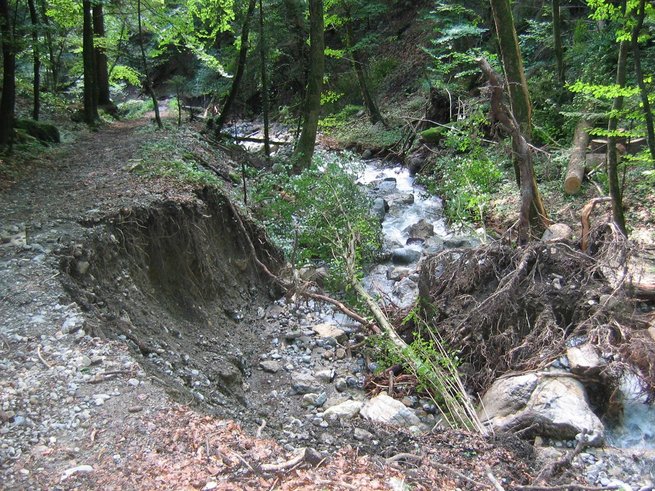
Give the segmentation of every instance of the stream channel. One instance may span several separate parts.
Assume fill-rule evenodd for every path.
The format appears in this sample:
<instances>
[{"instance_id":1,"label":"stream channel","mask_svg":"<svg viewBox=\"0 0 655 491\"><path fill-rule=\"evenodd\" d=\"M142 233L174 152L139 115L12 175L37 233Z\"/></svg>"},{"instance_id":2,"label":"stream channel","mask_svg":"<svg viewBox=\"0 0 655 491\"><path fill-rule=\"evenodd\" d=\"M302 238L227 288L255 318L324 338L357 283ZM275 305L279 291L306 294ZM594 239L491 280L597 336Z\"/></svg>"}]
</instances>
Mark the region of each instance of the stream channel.
<instances>
[{"instance_id":1,"label":"stream channel","mask_svg":"<svg viewBox=\"0 0 655 491\"><path fill-rule=\"evenodd\" d=\"M383 238L384 261L374 266L363 279L366 289L386 303L405 309L413 305L418 295L418 271L421 258L448 248L477 247L487 239L484 230L462 229L455 231L448 225L444 216L442 199L431 195L421 186L417 184L407 168L400 163L391 163L378 159L362 160L362 169L357 177L357 182L365 187L373 202L372 215L381 221ZM626 377L621 388L624 400L624 414L619 425L606 428L606 443L612 447L628 449L655 449L655 406L649 404L641 393L638 380L634 377ZM424 423L431 424L435 423L434 410L429 401L416 399L410 406L415 408ZM352 326L352 321L343 315L329 309L318 315L320 321L337 324L342 327ZM231 130L243 136L264 138L259 128L247 124ZM277 132L275 140L289 141L291 137L287 132ZM262 144L247 143L246 147L253 151L262 150ZM358 383L347 381L353 387L361 385L361 377ZM374 362L366 368L375 369Z\"/></svg>"}]
</instances>

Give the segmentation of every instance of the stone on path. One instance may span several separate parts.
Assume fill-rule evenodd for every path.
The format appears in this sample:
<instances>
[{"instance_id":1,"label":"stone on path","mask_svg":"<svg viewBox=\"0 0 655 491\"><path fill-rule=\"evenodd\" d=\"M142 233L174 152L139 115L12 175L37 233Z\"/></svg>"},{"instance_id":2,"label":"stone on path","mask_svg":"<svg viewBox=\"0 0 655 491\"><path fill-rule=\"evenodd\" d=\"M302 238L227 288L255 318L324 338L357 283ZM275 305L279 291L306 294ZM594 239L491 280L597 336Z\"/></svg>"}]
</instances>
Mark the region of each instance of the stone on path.
<instances>
[{"instance_id":1,"label":"stone on path","mask_svg":"<svg viewBox=\"0 0 655 491\"><path fill-rule=\"evenodd\" d=\"M263 371L270 373L277 373L281 368L281 366L279 362L274 360L265 360L260 362L260 364L259 364Z\"/></svg>"},{"instance_id":2,"label":"stone on path","mask_svg":"<svg viewBox=\"0 0 655 491\"><path fill-rule=\"evenodd\" d=\"M321 385L312 375L305 373L296 373L292 375L292 387L293 391L297 394L302 395L310 393L316 393L321 391Z\"/></svg>"},{"instance_id":3,"label":"stone on path","mask_svg":"<svg viewBox=\"0 0 655 491\"><path fill-rule=\"evenodd\" d=\"M360 412L364 403L360 401L349 400L327 408L323 414L324 418L328 419L335 418L351 419L357 416Z\"/></svg>"},{"instance_id":4,"label":"stone on path","mask_svg":"<svg viewBox=\"0 0 655 491\"><path fill-rule=\"evenodd\" d=\"M571 371L578 374L588 374L591 372L597 372L606 365L606 362L601 358L596 349L590 344L588 343L580 346L568 348L566 353Z\"/></svg>"},{"instance_id":5,"label":"stone on path","mask_svg":"<svg viewBox=\"0 0 655 491\"><path fill-rule=\"evenodd\" d=\"M312 326L312 330L321 338L333 338L341 342L346 340L346 336L344 331L333 324L326 323L316 324L317 325Z\"/></svg>"},{"instance_id":6,"label":"stone on path","mask_svg":"<svg viewBox=\"0 0 655 491\"><path fill-rule=\"evenodd\" d=\"M384 393L381 393L365 403L361 410L361 416L372 421L397 426L408 427L420 425L420 421L417 415L409 408L399 401L391 397Z\"/></svg>"}]
</instances>

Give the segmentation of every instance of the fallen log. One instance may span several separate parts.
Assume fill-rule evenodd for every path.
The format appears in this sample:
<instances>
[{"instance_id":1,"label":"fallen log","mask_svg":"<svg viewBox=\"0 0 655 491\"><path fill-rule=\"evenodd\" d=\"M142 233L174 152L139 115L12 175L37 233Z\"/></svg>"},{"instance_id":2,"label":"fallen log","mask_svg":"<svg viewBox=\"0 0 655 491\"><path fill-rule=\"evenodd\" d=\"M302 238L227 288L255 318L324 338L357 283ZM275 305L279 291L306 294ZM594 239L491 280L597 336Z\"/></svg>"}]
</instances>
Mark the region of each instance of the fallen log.
<instances>
[{"instance_id":1,"label":"fallen log","mask_svg":"<svg viewBox=\"0 0 655 491\"><path fill-rule=\"evenodd\" d=\"M564 183L564 189L566 193L570 195L575 194L580 190L581 184L585 174L586 154L586 150L590 140L589 130L592 128L591 122L585 119L581 119L578 123L575 130L573 140L571 154L569 160L567 171Z\"/></svg>"}]
</instances>

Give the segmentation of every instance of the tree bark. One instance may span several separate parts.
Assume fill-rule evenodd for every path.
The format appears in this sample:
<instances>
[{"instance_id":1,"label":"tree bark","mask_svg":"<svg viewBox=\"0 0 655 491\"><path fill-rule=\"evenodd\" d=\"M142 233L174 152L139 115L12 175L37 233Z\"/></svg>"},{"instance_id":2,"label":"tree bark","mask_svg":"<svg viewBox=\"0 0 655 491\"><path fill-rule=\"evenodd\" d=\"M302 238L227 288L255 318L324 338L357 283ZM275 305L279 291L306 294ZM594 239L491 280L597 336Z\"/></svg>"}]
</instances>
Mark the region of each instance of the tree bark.
<instances>
[{"instance_id":1,"label":"tree bark","mask_svg":"<svg viewBox=\"0 0 655 491\"><path fill-rule=\"evenodd\" d=\"M46 14L46 0L40 0L39 8L44 27L44 33L48 54L48 60L46 74L50 73L50 80L45 79L48 83L49 89L54 93L58 93L59 73L59 69L50 27L50 22Z\"/></svg>"},{"instance_id":2,"label":"tree bark","mask_svg":"<svg viewBox=\"0 0 655 491\"><path fill-rule=\"evenodd\" d=\"M264 28L264 21L263 4L262 0L259 0L259 33L261 74L262 92L262 109L264 128L264 148L266 157L269 158L271 153L269 131L269 99L268 88L267 65L267 49Z\"/></svg>"},{"instance_id":3,"label":"tree bark","mask_svg":"<svg viewBox=\"0 0 655 491\"><path fill-rule=\"evenodd\" d=\"M321 102L321 96L325 63L324 58L324 31L323 0L309 0L310 14L310 63L303 112L303 125L299 140L294 151L294 158L293 171L297 173L310 166L314 152Z\"/></svg>"},{"instance_id":4,"label":"tree bark","mask_svg":"<svg viewBox=\"0 0 655 491\"><path fill-rule=\"evenodd\" d=\"M95 70L95 61L92 18L92 8L90 0L83 0L82 4L83 8L83 67L84 73L83 77L84 83L83 97L84 111L84 121L89 125L94 125L98 119L97 100L97 90Z\"/></svg>"},{"instance_id":5,"label":"tree bark","mask_svg":"<svg viewBox=\"0 0 655 491\"><path fill-rule=\"evenodd\" d=\"M2 94L0 102L0 145L11 145L13 138L13 132L15 113L16 85L15 76L16 65L15 58L15 47L13 35L13 31L9 9L8 0L0 0L0 28L2 43L3 65L3 71Z\"/></svg>"},{"instance_id":6,"label":"tree bark","mask_svg":"<svg viewBox=\"0 0 655 491\"><path fill-rule=\"evenodd\" d=\"M639 36L642 29L645 16L645 0L640 0L638 8L636 12L636 23L632 31L631 40L635 69L635 75L638 83L646 125L647 133L647 141L650 154L655 166L655 128L648 95L648 91L644 79L641 61L641 56L639 42Z\"/></svg>"},{"instance_id":7,"label":"tree bark","mask_svg":"<svg viewBox=\"0 0 655 491\"><path fill-rule=\"evenodd\" d=\"M365 64L358 51L353 48L353 31L351 21L346 21L346 48L351 52L351 62L357 78L361 93L371 124L375 124L379 122L384 122L379 109L375 101L370 92L365 72Z\"/></svg>"},{"instance_id":8,"label":"tree bark","mask_svg":"<svg viewBox=\"0 0 655 491\"><path fill-rule=\"evenodd\" d=\"M497 35L510 98L511 111L518 123L522 133L529 142L532 136L532 108L524 71L523 64L509 0L490 0Z\"/></svg>"},{"instance_id":9,"label":"tree bark","mask_svg":"<svg viewBox=\"0 0 655 491\"><path fill-rule=\"evenodd\" d=\"M587 119L581 119L578 123L575 130L572 144L572 148L564 184L564 189L567 194L572 195L577 193L580 189L585 172L586 156L586 150L590 140L589 130L593 127Z\"/></svg>"},{"instance_id":10,"label":"tree bark","mask_svg":"<svg viewBox=\"0 0 655 491\"><path fill-rule=\"evenodd\" d=\"M537 221L542 228L546 228L550 223L540 194L536 184L530 150L526 139L516 118L503 102L503 93L501 81L491 67L486 59L482 58L477 62L488 80L491 88L491 109L495 117L510 135L512 139L520 174L520 184L521 202L518 229L518 241L520 245L526 244L530 238L530 229L531 215L537 217L532 221ZM537 211L534 215L531 210Z\"/></svg>"},{"instance_id":11,"label":"tree bark","mask_svg":"<svg viewBox=\"0 0 655 491\"><path fill-rule=\"evenodd\" d=\"M39 39L39 20L34 0L28 0L28 6L32 27L32 39L33 61L33 107L32 116L34 120L38 120L40 115L40 94L41 76L40 78L41 65Z\"/></svg>"},{"instance_id":12,"label":"tree bark","mask_svg":"<svg viewBox=\"0 0 655 491\"><path fill-rule=\"evenodd\" d=\"M98 95L98 104L102 106L107 106L112 104L110 97L108 62L105 47L96 45L94 48L96 75L96 80ZM101 2L98 2L93 5L93 28L95 36L105 38L105 33L103 6Z\"/></svg>"},{"instance_id":13,"label":"tree bark","mask_svg":"<svg viewBox=\"0 0 655 491\"><path fill-rule=\"evenodd\" d=\"M563 89L565 85L565 67L563 55L563 50L561 36L560 0L552 0L552 24L554 47L554 52L556 60L557 74L557 79L561 89Z\"/></svg>"},{"instance_id":14,"label":"tree bark","mask_svg":"<svg viewBox=\"0 0 655 491\"><path fill-rule=\"evenodd\" d=\"M612 200L612 216L613 220L621 232L627 236L621 189L619 181L618 170L617 139L616 133L618 126L618 114L622 108L624 100L623 96L616 96L613 102L611 114L608 124L608 141L607 152L608 176L610 196ZM626 78L626 69L628 49L628 42L622 41L619 47L619 54L617 63L616 84L621 88L625 88Z\"/></svg>"},{"instance_id":15,"label":"tree bark","mask_svg":"<svg viewBox=\"0 0 655 491\"><path fill-rule=\"evenodd\" d=\"M245 70L245 66L249 47L249 34L250 24L256 5L256 0L249 0L248 7L242 29L241 34L241 44L237 64L230 91L219 116L215 123L214 132L217 137L219 136L236 99L239 87Z\"/></svg>"},{"instance_id":16,"label":"tree bark","mask_svg":"<svg viewBox=\"0 0 655 491\"><path fill-rule=\"evenodd\" d=\"M163 126L160 115L158 102L149 71L144 45L142 24L141 5L141 0L137 0L137 9L138 27L139 43L142 59L143 68L144 70L146 90L152 100L156 123L159 129L163 129Z\"/></svg>"}]
</instances>

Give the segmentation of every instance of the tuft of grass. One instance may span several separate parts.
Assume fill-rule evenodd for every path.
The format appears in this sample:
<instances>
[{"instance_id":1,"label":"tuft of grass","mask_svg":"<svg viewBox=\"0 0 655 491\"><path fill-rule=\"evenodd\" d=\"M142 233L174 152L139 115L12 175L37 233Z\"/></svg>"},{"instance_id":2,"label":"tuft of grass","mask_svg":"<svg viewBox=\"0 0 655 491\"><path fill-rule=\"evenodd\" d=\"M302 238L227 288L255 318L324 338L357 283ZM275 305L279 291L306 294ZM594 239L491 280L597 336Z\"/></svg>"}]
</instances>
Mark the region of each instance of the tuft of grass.
<instances>
[{"instance_id":1,"label":"tuft of grass","mask_svg":"<svg viewBox=\"0 0 655 491\"><path fill-rule=\"evenodd\" d=\"M148 177L169 177L181 182L204 186L221 186L223 182L212 172L202 167L199 156L195 155L193 151L187 149L183 142L173 134L166 134L159 138L148 142L141 148L141 158L130 165L130 170L140 175Z\"/></svg>"}]
</instances>

